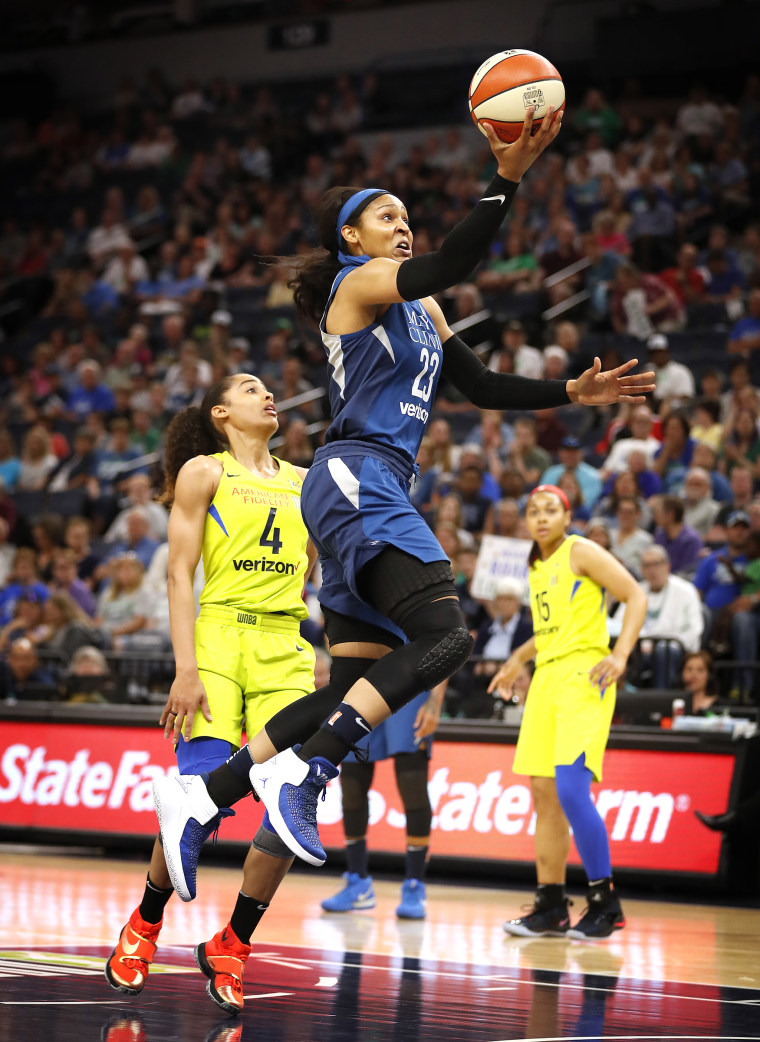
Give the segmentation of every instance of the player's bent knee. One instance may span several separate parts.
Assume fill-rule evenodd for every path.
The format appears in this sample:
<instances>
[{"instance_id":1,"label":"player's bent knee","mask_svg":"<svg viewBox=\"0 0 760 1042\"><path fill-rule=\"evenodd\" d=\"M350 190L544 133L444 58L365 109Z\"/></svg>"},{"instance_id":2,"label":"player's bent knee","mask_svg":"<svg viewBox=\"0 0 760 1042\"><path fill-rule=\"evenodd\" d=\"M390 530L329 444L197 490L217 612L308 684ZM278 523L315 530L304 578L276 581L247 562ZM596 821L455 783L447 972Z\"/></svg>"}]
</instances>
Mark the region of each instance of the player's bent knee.
<instances>
[{"instance_id":1,"label":"player's bent knee","mask_svg":"<svg viewBox=\"0 0 760 1042\"><path fill-rule=\"evenodd\" d=\"M449 678L468 661L474 645L473 639L466 627L458 627L448 633L430 649L420 662L418 668L418 674L425 688L431 688Z\"/></svg>"},{"instance_id":2,"label":"player's bent knee","mask_svg":"<svg viewBox=\"0 0 760 1042\"><path fill-rule=\"evenodd\" d=\"M267 829L262 825L258 830L252 841L254 848L260 852L278 859L292 859L294 855L277 834Z\"/></svg>"}]
</instances>

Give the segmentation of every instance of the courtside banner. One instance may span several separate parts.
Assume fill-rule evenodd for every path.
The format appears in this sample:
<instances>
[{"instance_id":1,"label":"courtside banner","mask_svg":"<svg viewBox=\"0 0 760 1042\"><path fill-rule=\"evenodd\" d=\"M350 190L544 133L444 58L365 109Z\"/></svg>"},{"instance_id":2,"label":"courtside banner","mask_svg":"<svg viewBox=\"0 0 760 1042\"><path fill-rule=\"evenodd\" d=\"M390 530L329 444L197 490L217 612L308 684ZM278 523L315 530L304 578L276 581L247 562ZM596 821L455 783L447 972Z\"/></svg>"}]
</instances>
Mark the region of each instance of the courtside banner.
<instances>
[{"instance_id":1,"label":"courtside banner","mask_svg":"<svg viewBox=\"0 0 760 1042\"><path fill-rule=\"evenodd\" d=\"M153 778L177 770L170 744L159 729L4 721L0 733L0 826L106 834L153 835L157 825L150 792ZM613 749L606 752L603 781L593 787L595 802L606 823L615 867L713 875L718 871L721 836L703 828L693 815L694 808L715 814L727 806L734 763L732 754ZM511 773L514 745L439 741L434 744L429 786L434 813L431 849L434 855L532 862L535 821L528 779ZM390 761L377 764L370 797L371 847L379 851L404 851L405 821ZM340 788L336 779L319 806L320 835L326 848L343 846ZM264 811L250 798L237 805L235 817L222 822L219 840L249 843ZM570 860L578 863L574 848Z\"/></svg>"}]
</instances>

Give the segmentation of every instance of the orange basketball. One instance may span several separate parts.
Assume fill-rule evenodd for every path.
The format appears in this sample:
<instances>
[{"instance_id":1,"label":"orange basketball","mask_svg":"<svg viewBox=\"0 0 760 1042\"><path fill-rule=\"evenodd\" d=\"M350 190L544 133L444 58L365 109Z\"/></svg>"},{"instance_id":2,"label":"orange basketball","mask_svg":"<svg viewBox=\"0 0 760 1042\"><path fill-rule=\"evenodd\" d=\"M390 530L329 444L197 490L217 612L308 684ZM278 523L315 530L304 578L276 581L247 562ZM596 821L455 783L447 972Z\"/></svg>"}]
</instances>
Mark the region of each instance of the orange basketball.
<instances>
[{"instance_id":1,"label":"orange basketball","mask_svg":"<svg viewBox=\"0 0 760 1042\"><path fill-rule=\"evenodd\" d=\"M546 58L530 50L514 49L500 52L491 56L475 72L470 85L468 98L471 116L481 132L486 134L478 121L484 121L492 125L502 141L514 142L521 133L526 111L532 105L535 109L533 125L534 131L539 127L548 107L553 106L555 111L564 108L565 100L564 84L558 71Z\"/></svg>"}]
</instances>

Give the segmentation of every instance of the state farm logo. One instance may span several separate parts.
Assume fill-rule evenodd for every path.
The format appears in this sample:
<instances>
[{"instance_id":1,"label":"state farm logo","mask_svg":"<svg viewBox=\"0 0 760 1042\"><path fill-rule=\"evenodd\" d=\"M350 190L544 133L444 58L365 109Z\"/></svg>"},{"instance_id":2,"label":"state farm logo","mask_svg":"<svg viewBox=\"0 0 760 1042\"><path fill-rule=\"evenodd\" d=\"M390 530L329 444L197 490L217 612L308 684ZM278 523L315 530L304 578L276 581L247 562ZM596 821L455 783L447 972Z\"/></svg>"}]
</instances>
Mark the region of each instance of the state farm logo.
<instances>
[{"instance_id":1,"label":"state farm logo","mask_svg":"<svg viewBox=\"0 0 760 1042\"><path fill-rule=\"evenodd\" d=\"M535 819L529 786L521 782L502 785L502 771L489 772L481 783L459 780L451 781L449 767L441 767L434 772L428 784L433 814L433 829L446 833L473 831L482 834L495 833L510 837L535 835ZM600 789L595 801L613 842L624 842L660 844L665 841L674 811L687 810L690 802L687 796L675 797L669 792L652 793L644 791L615 789ZM405 829L404 813L390 805L379 791L373 788L370 792L370 825L383 821L393 829ZM318 819L320 824L331 825L339 823L342 816L339 782L328 785L326 800L319 806Z\"/></svg>"},{"instance_id":2,"label":"state farm logo","mask_svg":"<svg viewBox=\"0 0 760 1042\"><path fill-rule=\"evenodd\" d=\"M164 771L160 766L150 763L150 754L144 750L125 750L116 766L104 761L90 762L90 749L79 749L70 761L48 757L44 746L33 747L19 743L7 747L0 762L0 803L9 803L17 800L26 805L98 808L120 808L126 804L131 811L153 811L152 783L155 778L178 773L176 766Z\"/></svg>"}]
</instances>

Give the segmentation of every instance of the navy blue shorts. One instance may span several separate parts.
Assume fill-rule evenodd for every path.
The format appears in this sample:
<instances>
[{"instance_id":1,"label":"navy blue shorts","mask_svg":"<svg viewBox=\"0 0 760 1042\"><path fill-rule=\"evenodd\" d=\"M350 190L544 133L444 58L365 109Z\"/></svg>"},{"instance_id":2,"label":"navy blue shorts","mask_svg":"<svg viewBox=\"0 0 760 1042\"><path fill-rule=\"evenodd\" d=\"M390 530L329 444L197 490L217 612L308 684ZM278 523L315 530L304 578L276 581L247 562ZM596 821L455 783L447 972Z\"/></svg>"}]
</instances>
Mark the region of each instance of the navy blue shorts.
<instances>
[{"instance_id":1,"label":"navy blue shorts","mask_svg":"<svg viewBox=\"0 0 760 1042\"><path fill-rule=\"evenodd\" d=\"M423 692L373 730L371 734L357 743L359 748L368 750L369 762L378 762L392 757L398 754L414 753L424 749L429 757L432 744L432 735L415 744L414 736L414 724L417 713L429 698L429 692ZM344 762L357 762L354 754L350 753Z\"/></svg>"},{"instance_id":2,"label":"navy blue shorts","mask_svg":"<svg viewBox=\"0 0 760 1042\"><path fill-rule=\"evenodd\" d=\"M403 633L359 596L356 579L362 568L388 545L392 545L426 563L449 560L426 522L411 504L406 484L382 461L372 456L348 455L325 459L310 467L303 485L301 501L303 516L312 539L319 552L322 571L322 584L318 598L323 605L349 617L356 617L390 631L403 639Z\"/></svg>"},{"instance_id":3,"label":"navy blue shorts","mask_svg":"<svg viewBox=\"0 0 760 1042\"><path fill-rule=\"evenodd\" d=\"M180 739L175 751L180 774L185 775L194 775L209 772L220 766L237 750L237 746L233 746L229 741L211 736L199 736L187 741Z\"/></svg>"}]
</instances>

